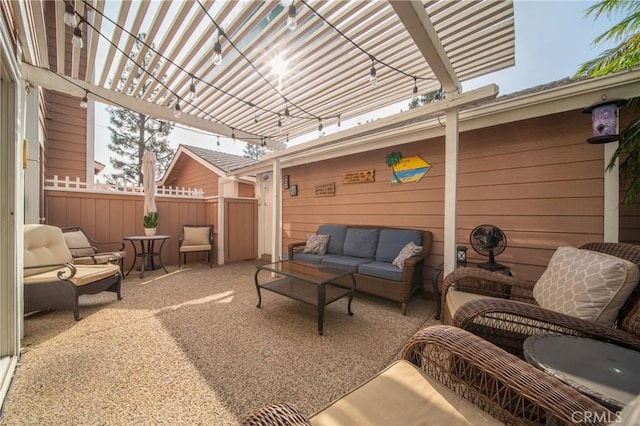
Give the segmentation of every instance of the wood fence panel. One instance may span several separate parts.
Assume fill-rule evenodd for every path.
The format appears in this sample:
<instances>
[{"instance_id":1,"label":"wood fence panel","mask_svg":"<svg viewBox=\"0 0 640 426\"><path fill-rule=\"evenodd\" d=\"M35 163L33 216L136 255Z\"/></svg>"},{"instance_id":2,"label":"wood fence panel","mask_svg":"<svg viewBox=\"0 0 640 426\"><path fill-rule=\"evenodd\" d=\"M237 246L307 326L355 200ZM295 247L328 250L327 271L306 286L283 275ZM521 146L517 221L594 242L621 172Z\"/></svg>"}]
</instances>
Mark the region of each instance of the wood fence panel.
<instances>
[{"instance_id":1,"label":"wood fence panel","mask_svg":"<svg viewBox=\"0 0 640 426\"><path fill-rule=\"evenodd\" d=\"M101 241L123 241L124 236L137 235L144 235L144 228L142 224L144 197L139 194L97 193L73 191L62 191L46 190L46 223L57 227L82 226L91 237ZM156 201L159 214L158 234L171 235L163 247L162 258L165 265L178 265L178 243L182 224L189 223L195 224L212 223L217 227L217 223L212 221L218 217L205 220L210 212L210 202L204 199L197 199L158 197ZM126 242L125 247L127 254L125 266L128 270L133 260L133 251L131 243Z\"/></svg>"},{"instance_id":2,"label":"wood fence panel","mask_svg":"<svg viewBox=\"0 0 640 426\"><path fill-rule=\"evenodd\" d=\"M249 199L235 199L225 198L225 261L232 261L256 259L258 255L258 235L257 200Z\"/></svg>"}]
</instances>

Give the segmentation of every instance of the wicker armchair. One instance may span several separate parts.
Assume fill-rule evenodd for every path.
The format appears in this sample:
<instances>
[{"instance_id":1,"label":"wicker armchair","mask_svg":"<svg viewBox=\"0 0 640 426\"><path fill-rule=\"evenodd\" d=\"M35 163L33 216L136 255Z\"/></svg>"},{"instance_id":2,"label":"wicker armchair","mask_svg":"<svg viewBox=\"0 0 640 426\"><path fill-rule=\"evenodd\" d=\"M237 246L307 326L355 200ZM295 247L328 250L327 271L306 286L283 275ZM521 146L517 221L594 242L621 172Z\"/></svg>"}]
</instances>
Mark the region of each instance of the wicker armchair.
<instances>
[{"instance_id":1,"label":"wicker armchair","mask_svg":"<svg viewBox=\"0 0 640 426\"><path fill-rule=\"evenodd\" d=\"M455 408L447 414L433 396L425 400L423 405L411 407L397 405L393 395L385 394L396 390L401 379L391 380L388 376L377 392L369 392L370 400L362 399L363 391L381 377L380 375L334 402L311 417L307 417L294 404L275 404L264 407L243 419L242 425L257 425L346 424L444 424L477 424L458 417L464 410L464 405L471 402L473 410L480 408L489 415L482 424L490 424L494 419L505 424L531 425L546 424L574 424L576 413L590 413L596 424L603 424L616 415L570 387L484 340L463 330L449 326L432 326L418 331L405 345L402 352L402 358L420 369L425 380L437 381L436 387ZM356 417L349 417L352 412Z\"/></svg>"},{"instance_id":2,"label":"wicker armchair","mask_svg":"<svg viewBox=\"0 0 640 426\"><path fill-rule=\"evenodd\" d=\"M455 325L471 332L522 358L524 340L531 335L548 334L553 333L580 336L612 343L640 351L640 284L636 287L619 311L614 328L591 322L542 308L536 302L532 293L535 282L526 281L477 268L461 268L446 276L443 283L442 323ZM587 243L579 248L612 255L640 265L640 246L621 243L601 243ZM447 293L453 285L457 291L468 293L469 301L458 307L453 316L447 302ZM488 295L492 298L481 298Z\"/></svg>"}]
</instances>

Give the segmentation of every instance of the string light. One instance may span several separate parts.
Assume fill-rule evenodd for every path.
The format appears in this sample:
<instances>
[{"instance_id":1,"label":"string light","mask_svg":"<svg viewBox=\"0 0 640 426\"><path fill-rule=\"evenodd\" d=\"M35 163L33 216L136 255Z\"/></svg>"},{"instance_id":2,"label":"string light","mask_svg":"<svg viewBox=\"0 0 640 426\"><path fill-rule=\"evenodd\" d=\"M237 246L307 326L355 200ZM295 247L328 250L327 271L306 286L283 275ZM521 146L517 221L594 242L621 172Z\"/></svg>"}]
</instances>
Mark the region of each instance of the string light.
<instances>
[{"instance_id":1,"label":"string light","mask_svg":"<svg viewBox=\"0 0 640 426\"><path fill-rule=\"evenodd\" d=\"M218 30L217 38L214 44L213 51L212 62L213 60L214 65L219 65L222 61L222 52L220 40L220 36L223 34L223 30L219 27Z\"/></svg>"},{"instance_id":2,"label":"string light","mask_svg":"<svg viewBox=\"0 0 640 426\"><path fill-rule=\"evenodd\" d=\"M80 28L79 24L74 28L73 32L72 41L72 45L76 48L81 49L84 45L82 37L83 35L82 31Z\"/></svg>"},{"instance_id":3,"label":"string light","mask_svg":"<svg viewBox=\"0 0 640 426\"><path fill-rule=\"evenodd\" d=\"M290 120L290 112L286 103L285 101L284 118L284 123L288 123Z\"/></svg>"},{"instance_id":4,"label":"string light","mask_svg":"<svg viewBox=\"0 0 640 426\"><path fill-rule=\"evenodd\" d=\"M79 104L81 108L86 109L88 106L88 91L85 91L85 95L81 100L80 104Z\"/></svg>"},{"instance_id":5,"label":"string light","mask_svg":"<svg viewBox=\"0 0 640 426\"><path fill-rule=\"evenodd\" d=\"M378 82L377 77L377 73L375 67L375 58L372 56L370 56L371 62L371 67L369 75L369 81L371 85L371 86L375 87L376 86Z\"/></svg>"},{"instance_id":6,"label":"string light","mask_svg":"<svg viewBox=\"0 0 640 426\"><path fill-rule=\"evenodd\" d=\"M180 117L182 113L181 111L180 100L178 99L175 104L174 109L174 116L176 117Z\"/></svg>"},{"instance_id":7,"label":"string light","mask_svg":"<svg viewBox=\"0 0 640 426\"><path fill-rule=\"evenodd\" d=\"M412 101L414 102L417 100L418 96L417 79L414 75L414 85L412 93Z\"/></svg>"},{"instance_id":8,"label":"string light","mask_svg":"<svg viewBox=\"0 0 640 426\"><path fill-rule=\"evenodd\" d=\"M195 78L192 74L191 77L191 82L189 92L189 99L193 101L197 100L198 96L196 90L195 82Z\"/></svg>"},{"instance_id":9,"label":"string light","mask_svg":"<svg viewBox=\"0 0 640 426\"><path fill-rule=\"evenodd\" d=\"M279 134L281 132L282 128L282 120L280 115L278 113L278 120L276 124L276 130Z\"/></svg>"},{"instance_id":10,"label":"string light","mask_svg":"<svg viewBox=\"0 0 640 426\"><path fill-rule=\"evenodd\" d=\"M220 145L220 138L218 134L217 138L217 142L216 143L219 148Z\"/></svg>"},{"instance_id":11,"label":"string light","mask_svg":"<svg viewBox=\"0 0 640 426\"><path fill-rule=\"evenodd\" d=\"M294 4L293 0L288 10L287 27L290 31L294 31L297 27L297 19L296 14L297 16L296 8Z\"/></svg>"},{"instance_id":12,"label":"string light","mask_svg":"<svg viewBox=\"0 0 640 426\"><path fill-rule=\"evenodd\" d=\"M235 142L236 138L235 132L234 128L231 128L232 132L231 131L231 136L234 142Z\"/></svg>"},{"instance_id":13,"label":"string light","mask_svg":"<svg viewBox=\"0 0 640 426\"><path fill-rule=\"evenodd\" d=\"M74 8L72 4L65 1L65 10L63 20L66 25L72 28L75 28L78 24L77 18L76 17Z\"/></svg>"},{"instance_id":14,"label":"string light","mask_svg":"<svg viewBox=\"0 0 640 426\"><path fill-rule=\"evenodd\" d=\"M337 119L338 119L337 126L340 127L341 127L341 116L339 115L338 114Z\"/></svg>"},{"instance_id":15,"label":"string light","mask_svg":"<svg viewBox=\"0 0 640 426\"><path fill-rule=\"evenodd\" d=\"M318 137L322 137L323 135L323 126L322 119L319 119L318 132Z\"/></svg>"}]
</instances>

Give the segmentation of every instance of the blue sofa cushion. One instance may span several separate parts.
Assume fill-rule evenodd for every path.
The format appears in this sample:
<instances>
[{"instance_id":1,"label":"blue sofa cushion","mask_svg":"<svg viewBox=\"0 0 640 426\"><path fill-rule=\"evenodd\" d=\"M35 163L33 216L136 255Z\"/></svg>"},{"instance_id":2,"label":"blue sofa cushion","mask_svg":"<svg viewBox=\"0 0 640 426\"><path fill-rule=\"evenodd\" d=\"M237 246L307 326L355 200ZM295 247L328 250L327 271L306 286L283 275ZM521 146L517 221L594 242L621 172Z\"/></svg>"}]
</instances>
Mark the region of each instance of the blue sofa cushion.
<instances>
[{"instance_id":1,"label":"blue sofa cushion","mask_svg":"<svg viewBox=\"0 0 640 426\"><path fill-rule=\"evenodd\" d=\"M314 264L320 265L323 258L335 257L339 255L327 255L329 254L322 255L314 254L310 253L296 252L295 251L293 260L297 261L301 261Z\"/></svg>"},{"instance_id":2,"label":"blue sofa cushion","mask_svg":"<svg viewBox=\"0 0 640 426\"><path fill-rule=\"evenodd\" d=\"M346 256L374 259L375 257L380 229L376 228L349 228L347 231L344 246L343 254Z\"/></svg>"},{"instance_id":3,"label":"blue sofa cushion","mask_svg":"<svg viewBox=\"0 0 640 426\"><path fill-rule=\"evenodd\" d=\"M372 262L359 265L357 272L361 274L399 282L402 281L402 277L403 273L402 270L388 262L374 261L376 262Z\"/></svg>"},{"instance_id":4,"label":"blue sofa cushion","mask_svg":"<svg viewBox=\"0 0 640 426\"><path fill-rule=\"evenodd\" d=\"M420 230L402 229L381 229L379 235L377 248L375 257L376 261L391 262L395 259L400 252L409 242L413 241L418 246L422 246L422 233Z\"/></svg>"},{"instance_id":5,"label":"blue sofa cushion","mask_svg":"<svg viewBox=\"0 0 640 426\"><path fill-rule=\"evenodd\" d=\"M320 225L317 234L322 235L330 235L329 241L327 247L327 253L330 254L343 255L343 248L347 231L347 225Z\"/></svg>"},{"instance_id":6,"label":"blue sofa cushion","mask_svg":"<svg viewBox=\"0 0 640 426\"><path fill-rule=\"evenodd\" d=\"M344 256L336 256L322 259L321 265L334 268L345 270L352 272L357 272L359 265L372 261L372 259L367 259L358 257Z\"/></svg>"}]
</instances>

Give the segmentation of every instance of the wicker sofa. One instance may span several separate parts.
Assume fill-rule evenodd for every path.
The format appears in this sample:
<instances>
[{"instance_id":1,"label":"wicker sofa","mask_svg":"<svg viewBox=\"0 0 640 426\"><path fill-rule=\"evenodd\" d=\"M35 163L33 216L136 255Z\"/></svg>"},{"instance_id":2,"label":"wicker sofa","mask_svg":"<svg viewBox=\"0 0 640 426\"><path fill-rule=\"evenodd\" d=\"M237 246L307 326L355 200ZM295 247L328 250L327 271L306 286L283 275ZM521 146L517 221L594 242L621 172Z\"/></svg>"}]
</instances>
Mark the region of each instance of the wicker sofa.
<instances>
[{"instance_id":1,"label":"wicker sofa","mask_svg":"<svg viewBox=\"0 0 640 426\"><path fill-rule=\"evenodd\" d=\"M418 331L404 346L401 360L394 363L366 382L330 403L309 417L294 405L286 403L273 404L257 410L243 419L241 424L250 426L283 425L478 425L506 424L513 425L573 425L582 414L590 416L589 425L604 424L616 418L616 414L562 382L486 341L466 331L451 326L431 326Z\"/></svg>"},{"instance_id":2,"label":"wicker sofa","mask_svg":"<svg viewBox=\"0 0 640 426\"><path fill-rule=\"evenodd\" d=\"M411 295L423 285L423 276L424 260L429 254L432 238L431 232L422 230L384 227L360 226L333 224L319 225L317 235L330 235L325 255L302 252L307 242L291 243L288 247L289 260L296 260L353 271L356 282L356 290L367 293L401 303L402 314L406 315L407 305ZM402 269L391 263L399 253L411 240L415 244L423 247L421 254L407 258Z\"/></svg>"}]
</instances>

